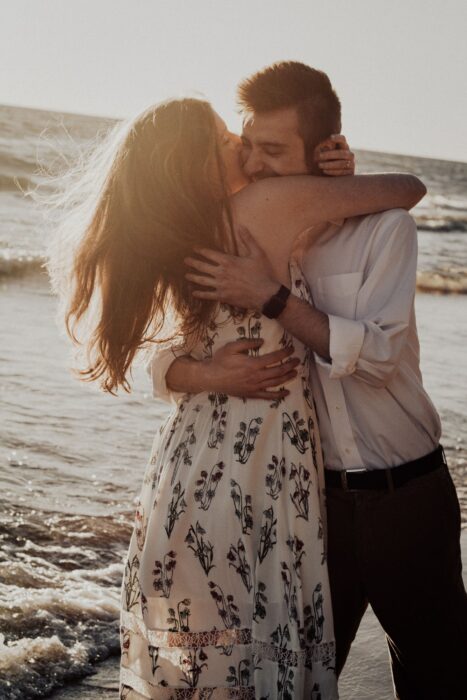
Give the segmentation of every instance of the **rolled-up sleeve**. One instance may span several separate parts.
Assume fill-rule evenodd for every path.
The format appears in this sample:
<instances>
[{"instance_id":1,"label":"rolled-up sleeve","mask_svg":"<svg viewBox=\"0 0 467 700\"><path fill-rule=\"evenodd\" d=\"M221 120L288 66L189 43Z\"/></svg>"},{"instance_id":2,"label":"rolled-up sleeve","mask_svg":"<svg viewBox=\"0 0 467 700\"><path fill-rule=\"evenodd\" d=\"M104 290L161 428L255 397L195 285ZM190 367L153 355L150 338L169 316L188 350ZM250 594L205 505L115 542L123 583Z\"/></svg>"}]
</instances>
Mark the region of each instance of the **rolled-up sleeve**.
<instances>
[{"instance_id":1,"label":"rolled-up sleeve","mask_svg":"<svg viewBox=\"0 0 467 700\"><path fill-rule=\"evenodd\" d=\"M416 283L417 251L417 231L415 223L409 214L402 210L393 210L382 215L371 234L373 239L361 287L357 295L354 320L329 314L330 340L330 363L317 358L318 363L327 369L330 378L337 379L351 375L376 387L386 386L397 369L402 349L406 341L410 318L412 313Z\"/></svg>"},{"instance_id":2,"label":"rolled-up sleeve","mask_svg":"<svg viewBox=\"0 0 467 700\"><path fill-rule=\"evenodd\" d=\"M146 363L146 370L152 381L153 397L168 403L177 403L184 394L175 392L168 388L166 380L166 375L172 363L184 353L179 346L165 345L155 349L149 357Z\"/></svg>"},{"instance_id":3,"label":"rolled-up sleeve","mask_svg":"<svg viewBox=\"0 0 467 700\"><path fill-rule=\"evenodd\" d=\"M355 371L364 339L365 329L363 323L350 320L329 314L330 340L330 356L332 360L330 364L330 378L338 378L352 373Z\"/></svg>"}]
</instances>

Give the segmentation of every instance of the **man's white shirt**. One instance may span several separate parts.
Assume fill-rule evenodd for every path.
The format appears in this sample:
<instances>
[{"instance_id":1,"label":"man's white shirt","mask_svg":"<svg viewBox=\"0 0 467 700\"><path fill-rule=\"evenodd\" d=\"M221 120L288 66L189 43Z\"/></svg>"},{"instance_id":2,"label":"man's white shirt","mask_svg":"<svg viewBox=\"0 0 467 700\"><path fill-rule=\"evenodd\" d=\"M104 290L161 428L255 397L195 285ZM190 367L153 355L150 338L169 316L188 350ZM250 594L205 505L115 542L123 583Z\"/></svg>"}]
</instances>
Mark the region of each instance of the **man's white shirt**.
<instances>
[{"instance_id":1,"label":"man's white shirt","mask_svg":"<svg viewBox=\"0 0 467 700\"><path fill-rule=\"evenodd\" d=\"M311 370L311 382L316 403L326 467L331 469L382 468L399 465L430 453L438 445L441 432L439 416L423 386L419 363L420 353L414 307L417 259L417 229L412 217L402 209L367 216L350 218L341 224L329 224L310 249L304 253L301 262L304 275L310 287L315 306L329 316L331 361L327 362L315 354L315 362Z\"/></svg>"},{"instance_id":2,"label":"man's white shirt","mask_svg":"<svg viewBox=\"0 0 467 700\"><path fill-rule=\"evenodd\" d=\"M423 386L419 363L419 346L414 309L417 257L417 230L413 220L405 210L393 210L382 213L352 218L327 225L302 256L300 264L311 291L314 305L329 316L330 334L330 362L315 354L311 369L311 384L315 400L326 467L331 469L384 468L405 463L433 451L439 443L441 428L439 417ZM174 358L173 349L165 348L155 353L149 367L152 378L154 396L171 401L174 397L166 386L165 375Z\"/></svg>"}]
</instances>

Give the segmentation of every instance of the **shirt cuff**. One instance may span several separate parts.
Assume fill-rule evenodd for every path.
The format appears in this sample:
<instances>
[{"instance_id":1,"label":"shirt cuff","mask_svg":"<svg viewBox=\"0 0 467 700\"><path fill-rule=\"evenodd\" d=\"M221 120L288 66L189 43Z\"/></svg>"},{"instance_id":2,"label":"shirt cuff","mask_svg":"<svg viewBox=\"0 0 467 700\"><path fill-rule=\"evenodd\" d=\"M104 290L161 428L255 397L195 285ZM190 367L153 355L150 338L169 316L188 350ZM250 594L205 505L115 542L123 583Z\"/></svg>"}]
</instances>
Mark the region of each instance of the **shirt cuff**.
<instances>
[{"instance_id":1,"label":"shirt cuff","mask_svg":"<svg viewBox=\"0 0 467 700\"><path fill-rule=\"evenodd\" d=\"M337 379L350 375L355 371L358 359L360 354L364 339L365 328L363 322L343 318L338 316L328 315L329 320L330 338L330 362L315 354L316 363L327 369L330 379Z\"/></svg>"},{"instance_id":2,"label":"shirt cuff","mask_svg":"<svg viewBox=\"0 0 467 700\"><path fill-rule=\"evenodd\" d=\"M146 369L152 380L153 393L153 397L168 403L176 404L185 394L173 391L168 388L166 381L166 375L172 363L177 359L177 355L171 347L158 352L156 352L148 364Z\"/></svg>"}]
</instances>

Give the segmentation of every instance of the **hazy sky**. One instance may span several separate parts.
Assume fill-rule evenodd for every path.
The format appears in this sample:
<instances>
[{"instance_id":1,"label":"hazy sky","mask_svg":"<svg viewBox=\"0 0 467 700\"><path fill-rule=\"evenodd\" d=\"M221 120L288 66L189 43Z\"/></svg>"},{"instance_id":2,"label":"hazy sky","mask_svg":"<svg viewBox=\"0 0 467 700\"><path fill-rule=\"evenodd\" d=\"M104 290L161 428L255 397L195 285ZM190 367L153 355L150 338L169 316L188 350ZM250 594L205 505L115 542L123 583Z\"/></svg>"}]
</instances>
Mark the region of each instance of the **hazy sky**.
<instances>
[{"instance_id":1,"label":"hazy sky","mask_svg":"<svg viewBox=\"0 0 467 700\"><path fill-rule=\"evenodd\" d=\"M343 102L343 130L354 147L467 161L467 0L245 0L23 0L0 0L0 102L21 105L113 116L131 116L149 104L173 95L203 93L233 128L240 128L234 98L236 81L271 62L286 59L301 60L328 73Z\"/></svg>"}]
</instances>

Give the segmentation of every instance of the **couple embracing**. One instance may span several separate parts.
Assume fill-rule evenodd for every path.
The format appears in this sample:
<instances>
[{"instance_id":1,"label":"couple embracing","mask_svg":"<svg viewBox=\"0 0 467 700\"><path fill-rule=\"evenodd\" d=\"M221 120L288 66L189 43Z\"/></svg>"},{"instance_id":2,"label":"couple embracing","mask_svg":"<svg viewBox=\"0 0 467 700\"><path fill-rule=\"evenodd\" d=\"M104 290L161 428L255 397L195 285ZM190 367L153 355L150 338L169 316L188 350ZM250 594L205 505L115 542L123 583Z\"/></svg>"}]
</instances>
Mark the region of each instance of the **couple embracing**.
<instances>
[{"instance_id":1,"label":"couple embracing","mask_svg":"<svg viewBox=\"0 0 467 700\"><path fill-rule=\"evenodd\" d=\"M116 150L75 255L70 275L73 285L67 316L71 330L88 312L96 295L101 303L89 342L85 379L98 380L109 391L128 386L128 371L138 350L156 338L170 340L154 352L150 364L155 395L176 401L174 411L156 437L139 498L122 589L120 698L304 699L331 700L338 697L337 679L369 602L387 635L396 697L406 700L466 698L466 596L461 577L459 505L440 444L439 418L422 384L414 309L417 254L417 228L407 212L426 194L422 182L410 175L353 176L354 159L341 132L340 102L326 74L297 62L285 62L270 66L241 83L237 92L244 115L242 139L231 133L206 101L177 99L152 107L134 121Z\"/></svg>"}]
</instances>

